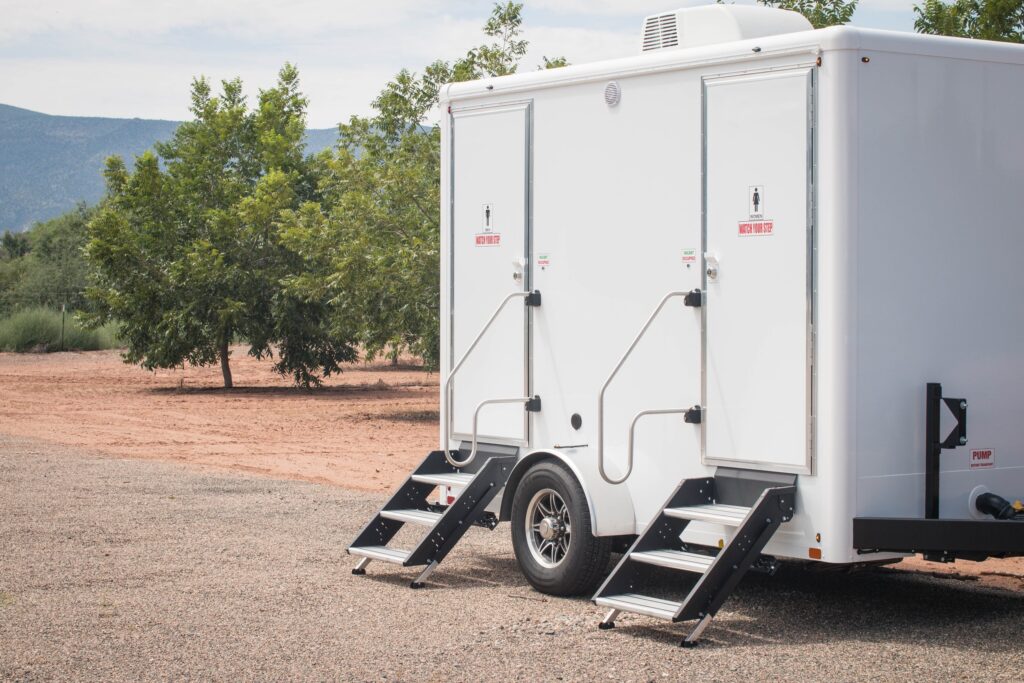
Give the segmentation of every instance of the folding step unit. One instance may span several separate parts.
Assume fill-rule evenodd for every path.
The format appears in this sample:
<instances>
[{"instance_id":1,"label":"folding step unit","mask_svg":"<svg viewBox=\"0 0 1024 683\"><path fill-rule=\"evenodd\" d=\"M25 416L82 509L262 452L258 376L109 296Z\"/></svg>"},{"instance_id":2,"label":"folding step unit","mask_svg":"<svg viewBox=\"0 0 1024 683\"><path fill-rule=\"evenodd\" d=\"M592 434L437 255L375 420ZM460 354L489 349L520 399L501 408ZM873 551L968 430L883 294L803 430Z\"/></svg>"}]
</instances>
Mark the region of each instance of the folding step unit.
<instances>
[{"instance_id":1,"label":"folding step unit","mask_svg":"<svg viewBox=\"0 0 1024 683\"><path fill-rule=\"evenodd\" d=\"M762 569L774 572L775 560L761 557L761 551L781 524L792 519L795 507L796 476L725 468L720 468L713 478L684 480L660 512L637 539L594 596L593 602L610 610L599 625L603 629L613 628L616 617L624 611L678 622L697 619L696 624L680 644L685 647L693 647L708 624L748 570L756 564ZM698 580L680 602L639 594L642 567L646 564L697 574ZM721 549L684 543L680 536L693 521L713 523L736 529L734 535Z\"/></svg>"},{"instance_id":2,"label":"folding step unit","mask_svg":"<svg viewBox=\"0 0 1024 683\"><path fill-rule=\"evenodd\" d=\"M476 456L470 464L460 469L449 464L443 451L432 451L353 541L347 552L361 558L352 572L357 575L365 574L367 565L375 559L408 567L426 567L409 586L420 589L426 580L471 526L476 525L494 529L498 524L497 518L485 510L504 486L516 461L517 448L481 445ZM427 527L426 533L414 548L408 549L388 547L389 543L405 524ZM427 497L439 486L460 487L461 491L451 504L429 503ZM457 456L461 461L466 458L467 451Z\"/></svg>"}]
</instances>

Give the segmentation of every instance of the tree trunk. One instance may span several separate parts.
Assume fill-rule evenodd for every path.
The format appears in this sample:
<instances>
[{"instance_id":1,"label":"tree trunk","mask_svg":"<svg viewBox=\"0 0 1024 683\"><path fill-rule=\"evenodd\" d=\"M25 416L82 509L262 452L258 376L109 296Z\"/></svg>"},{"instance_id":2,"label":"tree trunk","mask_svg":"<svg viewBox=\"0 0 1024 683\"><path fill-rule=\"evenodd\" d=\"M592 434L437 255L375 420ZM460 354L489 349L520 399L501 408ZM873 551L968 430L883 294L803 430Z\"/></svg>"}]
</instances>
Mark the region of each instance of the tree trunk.
<instances>
[{"instance_id":1,"label":"tree trunk","mask_svg":"<svg viewBox=\"0 0 1024 683\"><path fill-rule=\"evenodd\" d=\"M220 362L225 388L232 388L233 384L231 370L229 364L229 359L228 340L226 335L220 345Z\"/></svg>"}]
</instances>

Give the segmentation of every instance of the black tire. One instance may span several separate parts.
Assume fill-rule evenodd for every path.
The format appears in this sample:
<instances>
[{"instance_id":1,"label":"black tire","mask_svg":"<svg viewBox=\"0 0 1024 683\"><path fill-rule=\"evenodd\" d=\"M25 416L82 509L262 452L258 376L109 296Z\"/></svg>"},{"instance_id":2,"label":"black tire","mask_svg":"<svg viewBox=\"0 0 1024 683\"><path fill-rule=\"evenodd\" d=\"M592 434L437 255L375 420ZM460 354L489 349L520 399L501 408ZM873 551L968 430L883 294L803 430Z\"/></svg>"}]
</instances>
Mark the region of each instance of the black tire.
<instances>
[{"instance_id":1,"label":"black tire","mask_svg":"<svg viewBox=\"0 0 1024 683\"><path fill-rule=\"evenodd\" d=\"M564 465L547 459L531 467L523 477L516 489L512 504L511 517L513 547L521 571L536 590L550 595L567 596L592 593L607 572L613 538L594 538L587 502L583 489L572 473ZM527 512L533 498L544 490L552 490L560 496L567 512L571 531L564 554L555 566L546 566L533 554L540 542L534 539L532 548L527 529Z\"/></svg>"}]
</instances>

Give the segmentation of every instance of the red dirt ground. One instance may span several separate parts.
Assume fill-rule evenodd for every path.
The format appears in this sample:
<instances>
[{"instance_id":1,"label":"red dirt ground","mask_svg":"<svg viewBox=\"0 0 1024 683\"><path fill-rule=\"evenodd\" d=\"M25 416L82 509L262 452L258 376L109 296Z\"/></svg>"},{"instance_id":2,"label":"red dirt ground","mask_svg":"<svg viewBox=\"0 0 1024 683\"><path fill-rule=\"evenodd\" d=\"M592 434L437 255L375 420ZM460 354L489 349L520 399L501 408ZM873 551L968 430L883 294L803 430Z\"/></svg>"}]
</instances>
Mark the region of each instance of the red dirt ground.
<instances>
[{"instance_id":1,"label":"red dirt ground","mask_svg":"<svg viewBox=\"0 0 1024 683\"><path fill-rule=\"evenodd\" d=\"M341 375L326 380L324 389L310 391L294 388L289 380L272 372L270 361L256 361L246 355L246 347L233 347L231 360L236 389L223 390L219 367L148 371L121 362L118 352L58 353L45 355L0 353L0 431L13 435L31 437L116 456L173 461L199 466L326 483L367 491L385 491L395 486L438 442L436 376L409 365L392 368L388 363L350 364Z\"/></svg>"},{"instance_id":2,"label":"red dirt ground","mask_svg":"<svg viewBox=\"0 0 1024 683\"><path fill-rule=\"evenodd\" d=\"M62 353L45 355L0 353L0 432L62 444L112 456L171 461L204 468L246 472L276 478L299 479L382 493L395 487L438 441L438 376L411 365L393 367L386 363L353 363L341 375L325 381L325 389L309 391L293 388L289 380L273 373L270 361L254 361L241 345L232 349L232 366L236 389L224 390L218 367L149 371L123 364L117 352ZM895 565L899 569L929 572L1024 592L1024 558L938 565L914 558Z\"/></svg>"}]
</instances>

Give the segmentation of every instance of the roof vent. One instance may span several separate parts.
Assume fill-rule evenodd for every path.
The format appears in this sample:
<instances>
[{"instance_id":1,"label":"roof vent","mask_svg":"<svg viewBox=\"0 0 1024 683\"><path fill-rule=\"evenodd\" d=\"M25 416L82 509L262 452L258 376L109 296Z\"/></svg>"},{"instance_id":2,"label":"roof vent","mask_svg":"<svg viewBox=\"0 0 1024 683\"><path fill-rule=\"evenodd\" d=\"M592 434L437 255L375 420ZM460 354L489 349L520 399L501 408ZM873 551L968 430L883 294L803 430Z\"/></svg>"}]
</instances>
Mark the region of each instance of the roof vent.
<instances>
[{"instance_id":1,"label":"roof vent","mask_svg":"<svg viewBox=\"0 0 1024 683\"><path fill-rule=\"evenodd\" d=\"M676 13L654 15L646 18L644 24L643 44L642 51L653 50L678 46L677 17Z\"/></svg>"},{"instance_id":2,"label":"roof vent","mask_svg":"<svg viewBox=\"0 0 1024 683\"><path fill-rule=\"evenodd\" d=\"M643 26L642 53L663 49L686 48L743 40L813 29L809 21L802 15L793 11L761 6L715 4L695 7L647 17Z\"/></svg>"}]
</instances>

